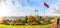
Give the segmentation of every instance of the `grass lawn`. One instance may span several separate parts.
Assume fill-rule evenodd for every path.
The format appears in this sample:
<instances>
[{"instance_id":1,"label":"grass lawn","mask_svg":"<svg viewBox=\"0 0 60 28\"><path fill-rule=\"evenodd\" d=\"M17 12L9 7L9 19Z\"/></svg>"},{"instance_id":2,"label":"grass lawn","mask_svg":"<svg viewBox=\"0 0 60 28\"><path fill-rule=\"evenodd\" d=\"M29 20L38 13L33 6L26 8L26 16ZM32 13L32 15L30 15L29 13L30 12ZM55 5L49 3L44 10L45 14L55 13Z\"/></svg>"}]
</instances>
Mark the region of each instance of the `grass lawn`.
<instances>
[{"instance_id":1,"label":"grass lawn","mask_svg":"<svg viewBox=\"0 0 60 28\"><path fill-rule=\"evenodd\" d=\"M51 24L45 25L38 25L31 26L29 25L27 26L23 25L25 26L20 25L22 26L15 26L11 25L13 26L8 25L0 24L0 28L46 28L51 26Z\"/></svg>"}]
</instances>

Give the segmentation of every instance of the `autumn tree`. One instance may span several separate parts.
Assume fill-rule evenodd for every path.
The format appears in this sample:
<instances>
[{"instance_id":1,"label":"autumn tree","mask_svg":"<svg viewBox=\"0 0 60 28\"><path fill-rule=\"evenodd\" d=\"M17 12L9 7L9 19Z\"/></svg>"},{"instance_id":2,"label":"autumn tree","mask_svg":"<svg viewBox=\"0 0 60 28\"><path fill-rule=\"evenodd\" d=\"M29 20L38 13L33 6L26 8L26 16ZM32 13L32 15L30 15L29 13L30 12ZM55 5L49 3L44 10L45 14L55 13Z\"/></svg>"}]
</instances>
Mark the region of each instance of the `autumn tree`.
<instances>
[{"instance_id":1,"label":"autumn tree","mask_svg":"<svg viewBox=\"0 0 60 28\"><path fill-rule=\"evenodd\" d=\"M45 24L46 23L50 23L51 19L50 17L46 16L44 19Z\"/></svg>"},{"instance_id":2,"label":"autumn tree","mask_svg":"<svg viewBox=\"0 0 60 28\"><path fill-rule=\"evenodd\" d=\"M0 18L0 23L6 23L6 16L4 16Z\"/></svg>"},{"instance_id":3,"label":"autumn tree","mask_svg":"<svg viewBox=\"0 0 60 28\"><path fill-rule=\"evenodd\" d=\"M28 16L28 21L27 19L28 24L32 25L33 24L38 24L38 22L34 16Z\"/></svg>"}]
</instances>

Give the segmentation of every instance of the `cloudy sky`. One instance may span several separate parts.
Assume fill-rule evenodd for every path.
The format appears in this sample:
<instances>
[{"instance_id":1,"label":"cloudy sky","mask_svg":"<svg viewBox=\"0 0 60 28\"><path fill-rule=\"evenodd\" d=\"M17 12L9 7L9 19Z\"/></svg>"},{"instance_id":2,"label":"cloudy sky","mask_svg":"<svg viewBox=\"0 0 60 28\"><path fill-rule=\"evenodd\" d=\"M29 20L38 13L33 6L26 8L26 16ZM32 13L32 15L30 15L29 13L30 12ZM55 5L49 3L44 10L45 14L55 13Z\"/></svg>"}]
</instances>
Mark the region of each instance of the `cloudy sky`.
<instances>
[{"instance_id":1,"label":"cloudy sky","mask_svg":"<svg viewBox=\"0 0 60 28\"><path fill-rule=\"evenodd\" d=\"M53 13L55 9L59 9L59 6L56 6L60 4L60 0L0 0L0 16L20 16L31 15L35 15L35 10L38 10L37 14L41 16L47 15L50 16L59 16L60 14L54 13ZM44 2L46 2L49 6L49 8L47 8L44 6ZM45 10L45 15L44 12L44 8Z\"/></svg>"}]
</instances>

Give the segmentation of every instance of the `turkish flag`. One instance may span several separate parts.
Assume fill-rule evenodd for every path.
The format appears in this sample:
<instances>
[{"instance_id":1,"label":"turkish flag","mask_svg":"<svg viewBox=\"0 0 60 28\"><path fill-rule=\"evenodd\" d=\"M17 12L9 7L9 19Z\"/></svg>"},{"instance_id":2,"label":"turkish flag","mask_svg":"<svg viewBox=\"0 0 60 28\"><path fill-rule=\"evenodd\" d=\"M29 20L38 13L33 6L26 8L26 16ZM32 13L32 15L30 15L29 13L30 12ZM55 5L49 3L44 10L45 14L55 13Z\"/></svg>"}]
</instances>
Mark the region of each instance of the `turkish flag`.
<instances>
[{"instance_id":1,"label":"turkish flag","mask_svg":"<svg viewBox=\"0 0 60 28\"><path fill-rule=\"evenodd\" d=\"M49 7L49 5L45 2L44 3L44 7L45 5L48 9Z\"/></svg>"}]
</instances>

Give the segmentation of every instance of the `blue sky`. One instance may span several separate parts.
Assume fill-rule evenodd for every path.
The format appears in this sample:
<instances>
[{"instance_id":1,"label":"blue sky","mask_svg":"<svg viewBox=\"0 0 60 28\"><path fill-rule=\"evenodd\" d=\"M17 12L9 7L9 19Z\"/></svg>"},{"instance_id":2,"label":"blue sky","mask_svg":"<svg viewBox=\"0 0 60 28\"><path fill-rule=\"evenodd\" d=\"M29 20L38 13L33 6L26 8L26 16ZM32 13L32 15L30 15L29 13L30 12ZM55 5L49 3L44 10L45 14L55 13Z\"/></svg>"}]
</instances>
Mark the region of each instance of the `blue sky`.
<instances>
[{"instance_id":1,"label":"blue sky","mask_svg":"<svg viewBox=\"0 0 60 28\"><path fill-rule=\"evenodd\" d=\"M51 16L58 15L56 16L60 15L60 14L54 13L53 14L54 10L54 9L58 9L58 6L56 5L60 4L60 0L5 0L7 1L2 0L0 3L0 16L20 16L31 15L35 15L35 10L38 10L37 14L41 16L44 16L44 8L45 10L45 15ZM46 2L49 6L49 8L47 8L44 6L44 2ZM11 2L14 1L14 3Z\"/></svg>"}]
</instances>

